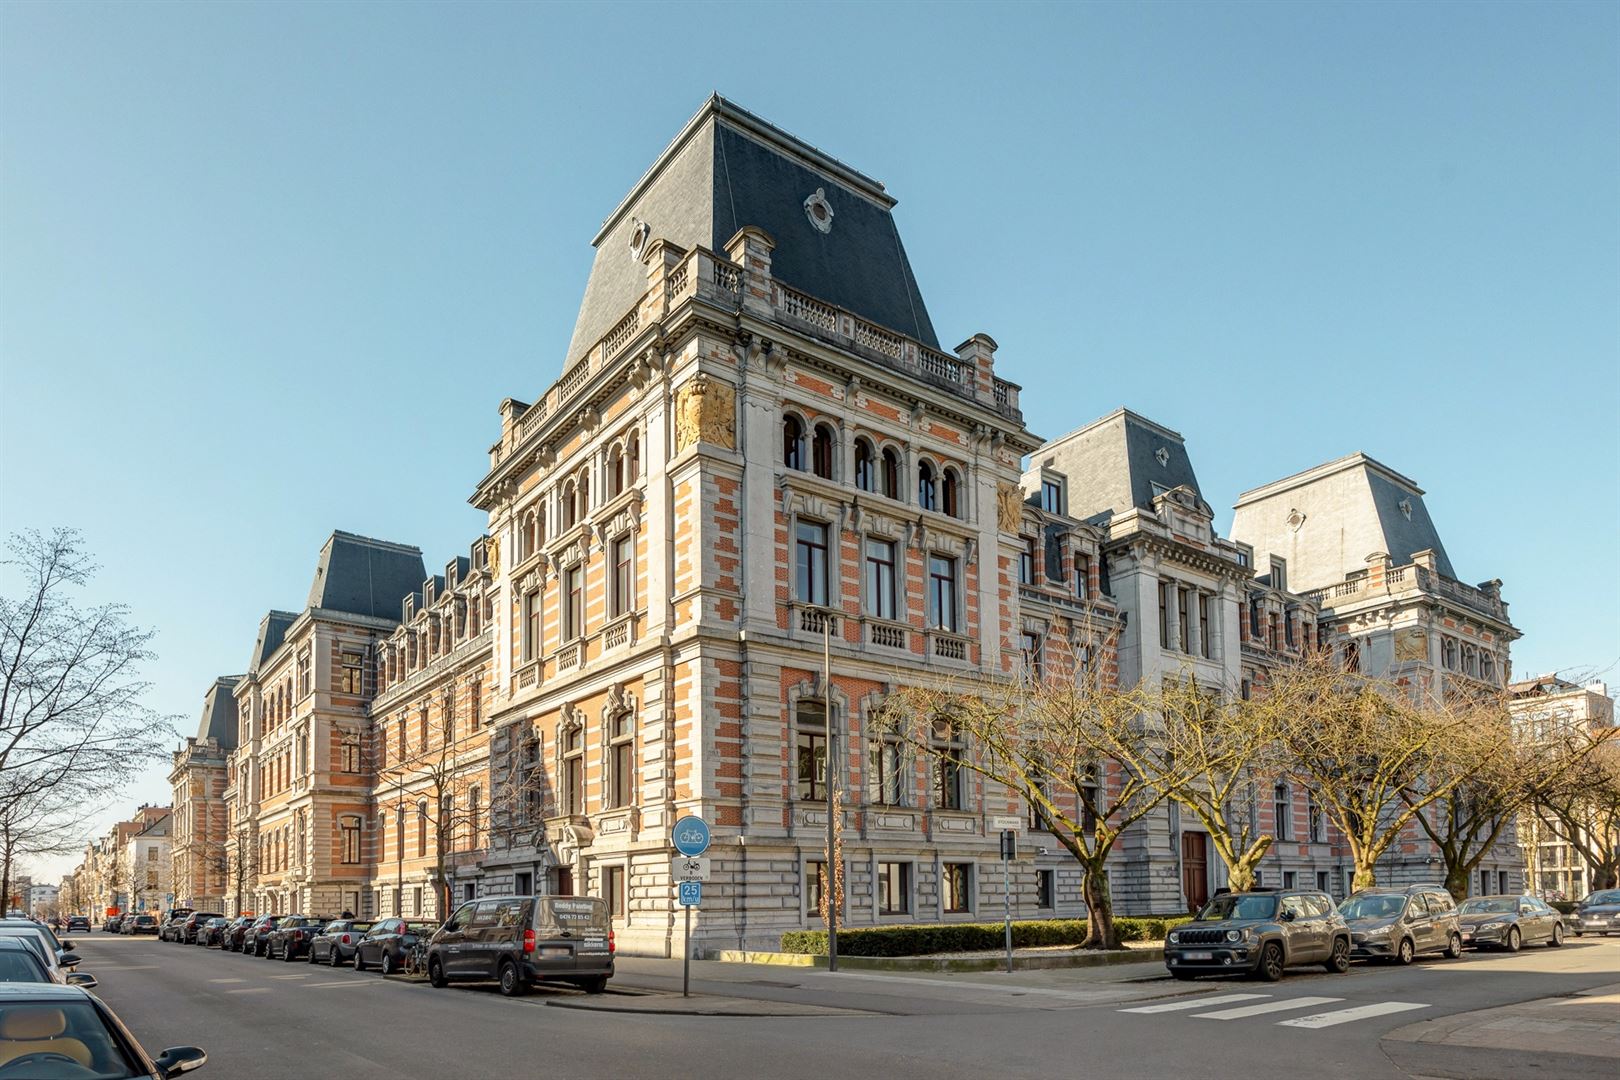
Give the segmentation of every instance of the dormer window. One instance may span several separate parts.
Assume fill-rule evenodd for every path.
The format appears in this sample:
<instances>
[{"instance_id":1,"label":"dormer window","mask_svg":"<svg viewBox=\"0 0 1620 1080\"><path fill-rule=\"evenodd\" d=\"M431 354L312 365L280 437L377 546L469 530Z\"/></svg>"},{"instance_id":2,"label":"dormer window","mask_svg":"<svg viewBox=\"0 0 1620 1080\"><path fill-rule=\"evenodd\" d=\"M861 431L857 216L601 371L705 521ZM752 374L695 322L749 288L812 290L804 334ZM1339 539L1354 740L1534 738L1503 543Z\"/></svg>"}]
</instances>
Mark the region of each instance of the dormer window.
<instances>
[{"instance_id":1,"label":"dormer window","mask_svg":"<svg viewBox=\"0 0 1620 1080\"><path fill-rule=\"evenodd\" d=\"M1041 485L1041 508L1046 512L1060 515L1065 513L1065 496L1063 480L1043 477Z\"/></svg>"}]
</instances>

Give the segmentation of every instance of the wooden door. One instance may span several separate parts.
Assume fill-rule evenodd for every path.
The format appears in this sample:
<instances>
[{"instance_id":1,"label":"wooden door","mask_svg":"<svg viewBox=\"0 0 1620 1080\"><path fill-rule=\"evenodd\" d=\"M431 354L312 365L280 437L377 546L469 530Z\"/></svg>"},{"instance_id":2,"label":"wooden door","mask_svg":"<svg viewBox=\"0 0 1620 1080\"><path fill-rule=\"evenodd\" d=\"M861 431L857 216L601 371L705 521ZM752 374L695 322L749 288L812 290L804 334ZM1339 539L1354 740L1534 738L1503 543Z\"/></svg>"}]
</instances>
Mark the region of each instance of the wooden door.
<instances>
[{"instance_id":1,"label":"wooden door","mask_svg":"<svg viewBox=\"0 0 1620 1080\"><path fill-rule=\"evenodd\" d=\"M1208 902L1207 835L1200 832L1183 832L1181 840L1181 854L1184 894L1190 910L1196 911Z\"/></svg>"}]
</instances>

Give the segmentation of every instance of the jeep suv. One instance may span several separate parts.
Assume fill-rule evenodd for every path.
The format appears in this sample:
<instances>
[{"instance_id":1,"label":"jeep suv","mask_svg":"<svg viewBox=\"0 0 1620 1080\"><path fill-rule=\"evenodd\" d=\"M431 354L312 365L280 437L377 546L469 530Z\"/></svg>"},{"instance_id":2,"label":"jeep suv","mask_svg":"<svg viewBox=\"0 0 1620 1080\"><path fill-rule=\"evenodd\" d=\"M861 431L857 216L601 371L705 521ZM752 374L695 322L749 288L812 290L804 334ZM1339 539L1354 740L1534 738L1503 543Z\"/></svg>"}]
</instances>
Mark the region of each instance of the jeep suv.
<instances>
[{"instance_id":1,"label":"jeep suv","mask_svg":"<svg viewBox=\"0 0 1620 1080\"><path fill-rule=\"evenodd\" d=\"M1347 898L1340 909L1352 933L1352 957L1410 964L1418 953L1441 953L1453 960L1462 954L1463 942L1457 906L1444 886L1428 884L1397 888L1374 888L1357 891Z\"/></svg>"},{"instance_id":2,"label":"jeep suv","mask_svg":"<svg viewBox=\"0 0 1620 1080\"><path fill-rule=\"evenodd\" d=\"M1347 972L1351 947L1351 933L1328 894L1312 891L1258 891L1218 894L1189 922L1168 933L1164 949L1165 962L1172 976L1183 980L1210 973L1248 973L1270 982L1280 979L1287 967L1321 963L1331 973Z\"/></svg>"}]
</instances>

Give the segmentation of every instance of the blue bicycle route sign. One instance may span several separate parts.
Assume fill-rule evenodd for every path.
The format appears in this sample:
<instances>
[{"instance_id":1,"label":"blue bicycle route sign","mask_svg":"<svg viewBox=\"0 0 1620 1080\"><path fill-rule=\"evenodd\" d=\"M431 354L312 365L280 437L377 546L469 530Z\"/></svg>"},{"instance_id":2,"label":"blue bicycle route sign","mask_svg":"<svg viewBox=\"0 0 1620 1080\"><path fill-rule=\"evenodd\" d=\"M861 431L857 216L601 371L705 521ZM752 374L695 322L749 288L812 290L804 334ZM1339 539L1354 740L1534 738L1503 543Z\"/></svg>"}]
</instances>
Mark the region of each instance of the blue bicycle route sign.
<instances>
[{"instance_id":1,"label":"blue bicycle route sign","mask_svg":"<svg viewBox=\"0 0 1620 1080\"><path fill-rule=\"evenodd\" d=\"M710 828L704 820L696 816L689 815L680 819L675 823L673 835L674 846L681 854L690 857L701 855L710 845Z\"/></svg>"}]
</instances>

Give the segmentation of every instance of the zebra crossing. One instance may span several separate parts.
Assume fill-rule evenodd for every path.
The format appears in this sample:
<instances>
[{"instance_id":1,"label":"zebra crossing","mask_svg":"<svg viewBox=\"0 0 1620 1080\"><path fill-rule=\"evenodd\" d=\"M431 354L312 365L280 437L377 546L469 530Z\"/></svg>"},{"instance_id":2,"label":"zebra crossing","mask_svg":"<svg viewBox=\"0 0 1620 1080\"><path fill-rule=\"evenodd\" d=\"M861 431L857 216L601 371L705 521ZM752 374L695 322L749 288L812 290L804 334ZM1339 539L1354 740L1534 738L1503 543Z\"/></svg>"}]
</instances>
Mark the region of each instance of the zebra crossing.
<instances>
[{"instance_id":1,"label":"zebra crossing","mask_svg":"<svg viewBox=\"0 0 1620 1080\"><path fill-rule=\"evenodd\" d=\"M1308 1014L1274 1021L1275 1025L1310 1030L1322 1029L1399 1013L1430 1008L1429 1004L1400 1001L1384 1001L1323 1011L1321 1007L1343 1002L1343 998L1327 996L1306 996L1279 998L1263 993L1228 993L1119 1009L1120 1013L1146 1015L1182 1013L1192 1020L1217 1021L1233 1021L1310 1009Z\"/></svg>"}]
</instances>

